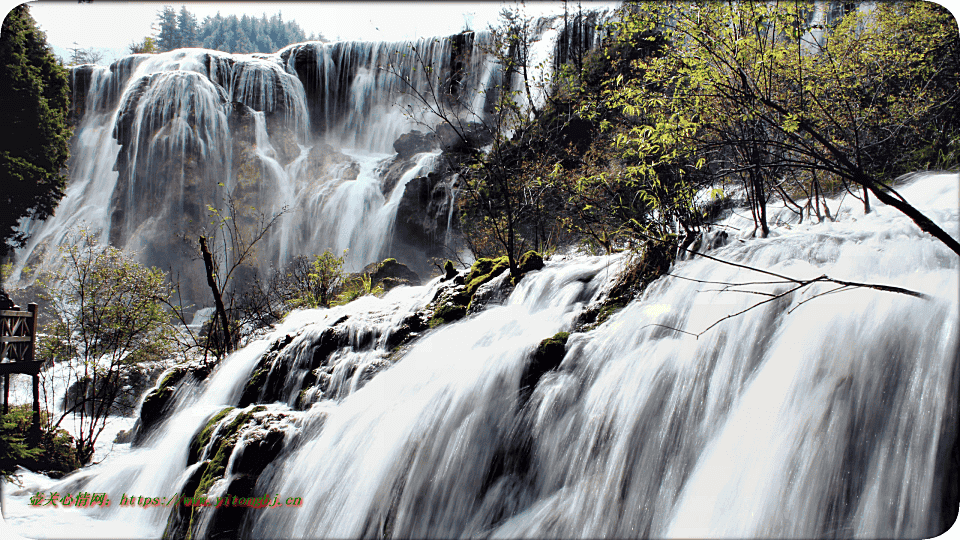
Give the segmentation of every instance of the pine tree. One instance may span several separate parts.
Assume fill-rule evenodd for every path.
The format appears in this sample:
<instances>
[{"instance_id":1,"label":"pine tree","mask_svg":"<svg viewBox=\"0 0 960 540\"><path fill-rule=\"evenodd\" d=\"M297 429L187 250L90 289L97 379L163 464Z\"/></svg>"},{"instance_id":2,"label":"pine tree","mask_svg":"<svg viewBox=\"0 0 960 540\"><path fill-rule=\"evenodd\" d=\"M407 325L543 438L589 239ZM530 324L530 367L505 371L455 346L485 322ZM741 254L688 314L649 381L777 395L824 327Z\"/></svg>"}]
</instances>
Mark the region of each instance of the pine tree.
<instances>
[{"instance_id":1,"label":"pine tree","mask_svg":"<svg viewBox=\"0 0 960 540\"><path fill-rule=\"evenodd\" d=\"M199 33L199 29L196 18L192 13L187 10L185 6L182 6L177 21L177 27L180 38L180 47L196 47L200 46Z\"/></svg>"},{"instance_id":2,"label":"pine tree","mask_svg":"<svg viewBox=\"0 0 960 540\"><path fill-rule=\"evenodd\" d=\"M0 256L5 255L11 247L21 247L27 239L26 233L17 229L19 220L26 218L41 220L51 216L64 193L67 178L63 172L69 153L68 141L72 133L67 121L69 105L68 80L66 70L58 63L24 3L8 13L0 32L0 117L5 123L0 135L0 209Z\"/></svg>"},{"instance_id":3,"label":"pine tree","mask_svg":"<svg viewBox=\"0 0 960 540\"><path fill-rule=\"evenodd\" d=\"M166 52L182 47L182 39L179 32L177 14L173 7L165 6L162 11L158 14L159 22L159 33L157 43L160 50Z\"/></svg>"}]
</instances>

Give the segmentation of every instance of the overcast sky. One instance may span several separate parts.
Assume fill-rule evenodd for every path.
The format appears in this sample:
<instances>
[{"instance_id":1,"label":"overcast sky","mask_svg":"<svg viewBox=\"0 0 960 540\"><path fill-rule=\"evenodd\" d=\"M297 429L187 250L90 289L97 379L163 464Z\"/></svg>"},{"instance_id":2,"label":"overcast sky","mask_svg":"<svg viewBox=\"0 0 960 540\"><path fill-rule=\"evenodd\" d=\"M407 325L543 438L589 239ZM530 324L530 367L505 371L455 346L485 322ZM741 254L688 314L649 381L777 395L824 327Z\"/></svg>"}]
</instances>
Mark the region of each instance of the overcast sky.
<instances>
[{"instance_id":1,"label":"overcast sky","mask_svg":"<svg viewBox=\"0 0 960 540\"><path fill-rule=\"evenodd\" d=\"M514 0L495 0L464 2L438 1L403 2L399 1L377 2L364 1L344 2L323 1L281 2L162 2L97 0L83 4L75 0L39 0L30 3L31 13L46 34L48 41L62 57L69 47L112 49L118 54L126 54L129 45L152 33L158 12L167 4L178 9L184 4L200 21L217 13L255 16L281 14L285 20L295 20L306 34L318 33L330 40L361 40L394 41L456 33L468 26L478 30L496 22L501 7L517 5ZM553 10L562 10L562 3L531 0L526 3L528 13L537 14ZM957 15L960 11L960 0L937 0ZM5 15L19 0L0 0L0 7ZM602 3L596 1L584 0L585 5ZM112 61L114 54L108 54L104 62Z\"/></svg>"},{"instance_id":2,"label":"overcast sky","mask_svg":"<svg viewBox=\"0 0 960 540\"><path fill-rule=\"evenodd\" d=\"M393 41L457 33L468 25L475 29L480 29L495 21L502 6L515 3L495 1L473 2L328 2L125 2L96 0L91 3L79 3L75 0L41 0L30 3L31 13L45 32L49 43L64 48L76 45L82 48L123 48L151 33L151 27L164 5L171 5L178 10L182 4L200 20L217 13L255 16L281 14L285 20L295 20L306 34L321 33L326 39ZM557 2L531 2L528 11L536 12L563 5ZM5 6L11 2L2 0Z\"/></svg>"}]
</instances>

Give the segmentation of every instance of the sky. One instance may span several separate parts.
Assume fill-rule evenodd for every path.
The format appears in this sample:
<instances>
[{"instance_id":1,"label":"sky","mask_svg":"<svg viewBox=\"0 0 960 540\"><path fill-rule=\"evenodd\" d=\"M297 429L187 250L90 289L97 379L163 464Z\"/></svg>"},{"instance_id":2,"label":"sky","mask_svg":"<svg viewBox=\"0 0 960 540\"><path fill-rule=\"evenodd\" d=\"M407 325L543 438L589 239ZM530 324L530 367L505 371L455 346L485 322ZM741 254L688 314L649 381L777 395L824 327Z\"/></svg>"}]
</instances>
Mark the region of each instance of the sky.
<instances>
[{"instance_id":1,"label":"sky","mask_svg":"<svg viewBox=\"0 0 960 540\"><path fill-rule=\"evenodd\" d=\"M71 47L100 49L105 53L103 63L108 63L118 56L127 54L129 45L152 33L159 12L166 4L178 8L184 4L200 21L217 13L255 16L281 14L285 20L294 20L307 34L318 33L330 40L359 40L394 41L453 34L466 28L483 29L496 22L501 7L517 5L515 0L455 1L350 1L253 2L249 1L163 2L99 0L80 2L76 0L37 0L29 3L31 12L59 56L66 58ZM525 3L528 13L537 14L562 8L562 2L530 0ZM960 0L936 0L957 15L960 11ZM19 0L0 0L0 8L6 14ZM584 0L582 4L602 4L598 1Z\"/></svg>"},{"instance_id":2,"label":"sky","mask_svg":"<svg viewBox=\"0 0 960 540\"><path fill-rule=\"evenodd\" d=\"M47 42L59 49L66 49L70 47L125 50L131 43L140 41L151 32L159 11L167 4L178 10L182 4L200 20L218 13L257 16L281 13L284 20L294 20L307 34L318 33L330 40L354 40L395 41L458 33L465 28L482 29L495 22L501 7L516 5L513 1L485 1L463 2L434 1L408 2L395 1L381 2L358 1L350 2L317 1L311 2L161 2L95 0L89 3L81 3L74 0L41 0L29 3L31 13L47 36ZM561 2L528 2L527 12L534 14L563 6ZM0 4L9 10L16 1L0 0Z\"/></svg>"}]
</instances>

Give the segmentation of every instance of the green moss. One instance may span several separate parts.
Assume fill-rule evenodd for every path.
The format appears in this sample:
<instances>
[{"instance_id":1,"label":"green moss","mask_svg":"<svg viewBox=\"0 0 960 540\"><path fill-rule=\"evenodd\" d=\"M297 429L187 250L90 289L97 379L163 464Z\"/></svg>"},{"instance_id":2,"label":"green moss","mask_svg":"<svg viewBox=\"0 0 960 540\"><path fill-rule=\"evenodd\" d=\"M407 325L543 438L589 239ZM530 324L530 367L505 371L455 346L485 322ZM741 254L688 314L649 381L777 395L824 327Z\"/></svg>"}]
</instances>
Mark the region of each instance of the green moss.
<instances>
[{"instance_id":1,"label":"green moss","mask_svg":"<svg viewBox=\"0 0 960 540\"><path fill-rule=\"evenodd\" d=\"M614 314L625 307L628 303L627 300L622 299L618 299L604 304L600 309L597 315L596 322L598 325L603 323L607 320Z\"/></svg>"},{"instance_id":2,"label":"green moss","mask_svg":"<svg viewBox=\"0 0 960 540\"><path fill-rule=\"evenodd\" d=\"M569 337L569 332L558 332L557 334L540 342L538 348L538 352L547 352L558 347L563 349Z\"/></svg>"},{"instance_id":3,"label":"green moss","mask_svg":"<svg viewBox=\"0 0 960 540\"><path fill-rule=\"evenodd\" d=\"M620 276L608 294L607 298L599 308L595 308L582 319L579 327L584 330L591 329L603 323L610 318L613 314L622 309L643 292L648 285L669 271L674 259L675 251L672 244L665 242L646 242L642 255L633 262Z\"/></svg>"},{"instance_id":4,"label":"green moss","mask_svg":"<svg viewBox=\"0 0 960 540\"><path fill-rule=\"evenodd\" d=\"M262 362L260 366L255 370L244 387L239 404L242 407L246 406L255 402L264 386L270 370L270 365L266 362Z\"/></svg>"},{"instance_id":5,"label":"green moss","mask_svg":"<svg viewBox=\"0 0 960 540\"><path fill-rule=\"evenodd\" d=\"M184 378L188 371L185 367L180 366L167 371L161 378L156 386L159 388L175 386Z\"/></svg>"},{"instance_id":6,"label":"green moss","mask_svg":"<svg viewBox=\"0 0 960 540\"><path fill-rule=\"evenodd\" d=\"M45 411L40 410L40 424L41 428L39 445L33 446L30 437L33 421L33 410L31 405L11 405L7 414L0 419L0 473L5 476L14 472L17 465L21 465L31 470L43 472L54 478L58 478L81 467L77 456L74 437L64 430L59 428L49 428L49 417Z\"/></svg>"},{"instance_id":7,"label":"green moss","mask_svg":"<svg viewBox=\"0 0 960 540\"><path fill-rule=\"evenodd\" d=\"M237 414L220 432L214 444L213 456L206 468L194 495L194 497L206 496L213 484L224 476L228 462L238 440L240 428L251 419L254 413L265 411L266 407L258 406L248 411Z\"/></svg>"},{"instance_id":8,"label":"green moss","mask_svg":"<svg viewBox=\"0 0 960 540\"><path fill-rule=\"evenodd\" d=\"M543 258L538 252L531 250L521 256L518 262L518 267L521 276L531 271L543 269L544 265Z\"/></svg>"},{"instance_id":9,"label":"green moss","mask_svg":"<svg viewBox=\"0 0 960 540\"><path fill-rule=\"evenodd\" d=\"M447 259L443 267L444 276L443 280L448 280L452 279L456 276L457 272L453 262Z\"/></svg>"},{"instance_id":10,"label":"green moss","mask_svg":"<svg viewBox=\"0 0 960 540\"><path fill-rule=\"evenodd\" d=\"M509 259L505 256L493 259L482 258L477 260L472 266L470 271L465 279L466 288L466 292L471 298L480 286L490 281L494 278L498 276L504 271L509 269Z\"/></svg>"},{"instance_id":11,"label":"green moss","mask_svg":"<svg viewBox=\"0 0 960 540\"><path fill-rule=\"evenodd\" d=\"M461 319L466 315L467 310L467 306L451 303L445 303L438 308L429 322L429 327L434 328L441 325Z\"/></svg>"},{"instance_id":12,"label":"green moss","mask_svg":"<svg viewBox=\"0 0 960 540\"><path fill-rule=\"evenodd\" d=\"M162 413L175 391L175 386L161 386L151 391L144 399L141 405L140 416L141 423L143 428L147 429L152 426L159 420Z\"/></svg>"},{"instance_id":13,"label":"green moss","mask_svg":"<svg viewBox=\"0 0 960 540\"><path fill-rule=\"evenodd\" d=\"M195 435L191 442L188 460L188 465L197 461L204 447L208 444L214 430L219 423L230 411L234 410L234 407L226 407L217 413L208 421L203 429Z\"/></svg>"}]
</instances>

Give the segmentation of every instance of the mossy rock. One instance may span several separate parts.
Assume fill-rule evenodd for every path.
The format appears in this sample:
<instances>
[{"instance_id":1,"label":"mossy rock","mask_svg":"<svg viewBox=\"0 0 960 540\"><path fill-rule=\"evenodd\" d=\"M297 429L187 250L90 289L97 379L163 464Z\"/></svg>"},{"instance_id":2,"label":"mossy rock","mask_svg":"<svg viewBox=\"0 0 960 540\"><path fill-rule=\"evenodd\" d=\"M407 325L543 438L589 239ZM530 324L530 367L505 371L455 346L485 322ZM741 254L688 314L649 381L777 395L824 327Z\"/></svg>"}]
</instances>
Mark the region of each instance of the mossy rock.
<instances>
[{"instance_id":1,"label":"mossy rock","mask_svg":"<svg viewBox=\"0 0 960 540\"><path fill-rule=\"evenodd\" d=\"M217 437L210 451L213 457L208 457L209 462L194 494L195 497L206 495L214 483L225 476L227 464L239 439L239 433L242 427L258 412L267 411L266 407L258 406L246 411L240 412L225 426L216 433ZM216 423L211 431L216 431ZM200 446L201 450L207 445ZM222 418L218 423L223 422Z\"/></svg>"},{"instance_id":2,"label":"mossy rock","mask_svg":"<svg viewBox=\"0 0 960 540\"><path fill-rule=\"evenodd\" d=\"M372 287L379 285L386 291L401 285L419 285L421 280L418 275L405 265L399 262L394 258L388 258L378 263L373 263L365 267L362 272L370 277Z\"/></svg>"},{"instance_id":3,"label":"mossy rock","mask_svg":"<svg viewBox=\"0 0 960 540\"><path fill-rule=\"evenodd\" d=\"M439 290L433 302L435 306L434 311L427 323L428 328L435 328L441 325L461 319L466 316L468 306L472 296L468 293L464 287L454 283Z\"/></svg>"},{"instance_id":4,"label":"mossy rock","mask_svg":"<svg viewBox=\"0 0 960 540\"><path fill-rule=\"evenodd\" d=\"M270 363L262 361L253 372L245 385L238 404L241 407L245 407L257 401L265 386L266 381L270 371ZM271 360L270 355L264 355L264 360Z\"/></svg>"},{"instance_id":5,"label":"mossy rock","mask_svg":"<svg viewBox=\"0 0 960 540\"><path fill-rule=\"evenodd\" d=\"M166 539L171 538L187 538L190 534L188 527L190 526L194 508L185 504L176 504L169 515L162 538ZM209 464L209 460L199 463L181 487L181 493L188 494L194 493Z\"/></svg>"},{"instance_id":6,"label":"mossy rock","mask_svg":"<svg viewBox=\"0 0 960 540\"><path fill-rule=\"evenodd\" d=\"M542 269L544 266L544 262L542 256L535 251L531 250L523 254L518 261L518 269L521 277L529 272Z\"/></svg>"},{"instance_id":7,"label":"mossy rock","mask_svg":"<svg viewBox=\"0 0 960 540\"><path fill-rule=\"evenodd\" d=\"M195 363L178 364L165 372L155 386L145 397L141 405L138 423L132 436L132 441L135 445L140 443L146 435L160 420L169 407L171 398L174 396L176 389L188 375L195 381L202 381L208 376L214 367L212 363Z\"/></svg>"},{"instance_id":8,"label":"mossy rock","mask_svg":"<svg viewBox=\"0 0 960 540\"><path fill-rule=\"evenodd\" d=\"M138 433L134 438L135 443L139 442L147 432L159 422L167 408L171 399L175 392L175 386L159 386L150 391L145 397L141 405L140 418L140 427Z\"/></svg>"},{"instance_id":9,"label":"mossy rock","mask_svg":"<svg viewBox=\"0 0 960 540\"><path fill-rule=\"evenodd\" d=\"M533 354L530 361L525 367L520 384L520 401L521 407L528 401L533 389L544 375L548 372L558 368L566 354L566 344L570 334L566 332L559 332L553 336L542 340Z\"/></svg>"},{"instance_id":10,"label":"mossy rock","mask_svg":"<svg viewBox=\"0 0 960 540\"><path fill-rule=\"evenodd\" d=\"M190 445L187 464L189 465L195 463L199 458L200 454L209 442L210 438L220 421L229 413L235 409L234 407L226 407L213 415L203 428L193 438Z\"/></svg>"},{"instance_id":11,"label":"mossy rock","mask_svg":"<svg viewBox=\"0 0 960 540\"><path fill-rule=\"evenodd\" d=\"M419 335L419 333L428 328L429 324L422 313L417 312L406 316L402 321L399 328L390 333L387 337L385 344L388 349L395 350Z\"/></svg>"},{"instance_id":12,"label":"mossy rock","mask_svg":"<svg viewBox=\"0 0 960 540\"><path fill-rule=\"evenodd\" d=\"M466 314L467 310L466 306L450 303L446 303L437 308L429 323L430 329L447 323L462 319Z\"/></svg>"},{"instance_id":13,"label":"mossy rock","mask_svg":"<svg viewBox=\"0 0 960 540\"><path fill-rule=\"evenodd\" d=\"M194 473L183 488L184 495L196 499L208 496L213 485L225 477L230 459L240 439L240 431L253 417L255 413L266 411L266 407L257 406L247 410L240 411L225 425L218 429L217 428L234 409L228 408L221 411L210 420L202 431L196 436L191 444L191 450L198 448L198 454L203 452L207 445L202 439L215 437L209 451L200 456L206 459ZM190 538L197 533L196 527L202 512L215 511L214 507L191 507L186 510L189 516L183 515L173 528L168 521L168 529L173 533L164 537L179 537ZM270 447L275 457L277 449L275 445ZM261 466L254 477L263 471ZM282 433L279 441L282 442Z\"/></svg>"},{"instance_id":14,"label":"mossy rock","mask_svg":"<svg viewBox=\"0 0 960 540\"><path fill-rule=\"evenodd\" d=\"M457 271L452 261L447 260L443 267L444 275L442 281L450 280L456 277Z\"/></svg>"},{"instance_id":15,"label":"mossy rock","mask_svg":"<svg viewBox=\"0 0 960 540\"><path fill-rule=\"evenodd\" d=\"M466 285L466 293L471 297L481 285L485 284L505 271L509 269L509 259L505 256L497 258L482 258L475 261L466 277L464 281Z\"/></svg>"},{"instance_id":16,"label":"mossy rock","mask_svg":"<svg viewBox=\"0 0 960 540\"><path fill-rule=\"evenodd\" d=\"M633 260L629 266L623 271L603 302L599 306L595 306L578 316L577 328L584 331L590 330L605 322L615 313L627 306L631 301L642 293L646 288L651 283L668 272L675 258L675 251L672 244L665 242L647 242L644 246L642 254Z\"/></svg>"}]
</instances>

